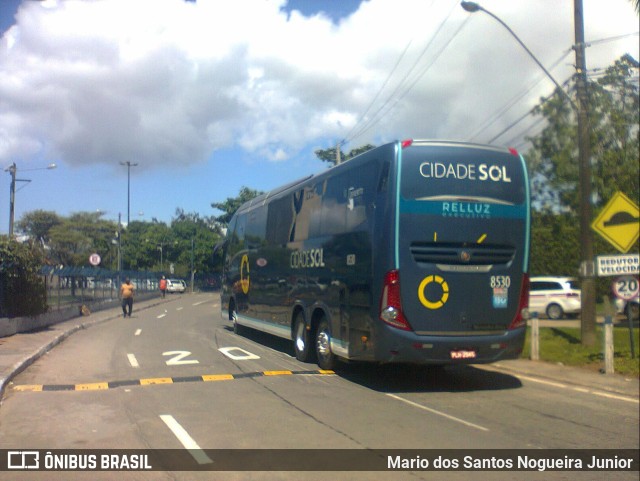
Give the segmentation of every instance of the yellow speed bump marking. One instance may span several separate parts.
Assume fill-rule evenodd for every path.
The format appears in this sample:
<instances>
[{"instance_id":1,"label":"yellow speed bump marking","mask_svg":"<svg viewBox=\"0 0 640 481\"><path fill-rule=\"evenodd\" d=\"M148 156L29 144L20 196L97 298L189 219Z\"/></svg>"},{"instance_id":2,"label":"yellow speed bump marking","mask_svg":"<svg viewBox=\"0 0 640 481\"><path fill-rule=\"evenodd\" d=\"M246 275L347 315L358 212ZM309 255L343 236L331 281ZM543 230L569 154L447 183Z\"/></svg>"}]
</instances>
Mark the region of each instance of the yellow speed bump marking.
<instances>
[{"instance_id":1,"label":"yellow speed bump marking","mask_svg":"<svg viewBox=\"0 0 640 481\"><path fill-rule=\"evenodd\" d=\"M233 375L229 374L218 374L214 375L205 375L201 376L204 382L215 381L232 380L234 379Z\"/></svg>"},{"instance_id":2,"label":"yellow speed bump marking","mask_svg":"<svg viewBox=\"0 0 640 481\"><path fill-rule=\"evenodd\" d=\"M44 385L14 385L11 389L18 392L85 391L106 390L121 387L146 386L166 384L172 384L188 382L208 382L232 380L237 380L249 378L256 378L270 376L317 375L325 376L335 374L334 370L302 370L298 371L284 370L273 370L271 371L260 371L231 374L211 374L198 376L178 377L173 378L169 377L151 378L118 381L74 384Z\"/></svg>"},{"instance_id":3,"label":"yellow speed bump marking","mask_svg":"<svg viewBox=\"0 0 640 481\"><path fill-rule=\"evenodd\" d=\"M43 386L41 385L18 385L13 387L13 390L17 391L26 392L39 392L43 390Z\"/></svg>"}]
</instances>

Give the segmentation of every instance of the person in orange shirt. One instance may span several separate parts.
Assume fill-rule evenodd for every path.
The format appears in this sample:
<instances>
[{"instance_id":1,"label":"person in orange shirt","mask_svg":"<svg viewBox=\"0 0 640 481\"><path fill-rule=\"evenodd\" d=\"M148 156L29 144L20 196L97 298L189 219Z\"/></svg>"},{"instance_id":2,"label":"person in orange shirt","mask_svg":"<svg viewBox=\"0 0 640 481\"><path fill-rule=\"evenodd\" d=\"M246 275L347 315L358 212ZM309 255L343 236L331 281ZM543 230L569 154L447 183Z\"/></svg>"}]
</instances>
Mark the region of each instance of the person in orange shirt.
<instances>
[{"instance_id":1,"label":"person in orange shirt","mask_svg":"<svg viewBox=\"0 0 640 481\"><path fill-rule=\"evenodd\" d=\"M161 297L164 298L165 296L167 286L167 282L165 276L162 276L162 277L159 282L159 288L161 292Z\"/></svg>"},{"instance_id":2,"label":"person in orange shirt","mask_svg":"<svg viewBox=\"0 0 640 481\"><path fill-rule=\"evenodd\" d=\"M127 316L131 317L132 310L133 304L134 290L134 286L131 282L129 278L126 278L124 282L120 288L120 292L122 300L122 305L123 317Z\"/></svg>"}]
</instances>

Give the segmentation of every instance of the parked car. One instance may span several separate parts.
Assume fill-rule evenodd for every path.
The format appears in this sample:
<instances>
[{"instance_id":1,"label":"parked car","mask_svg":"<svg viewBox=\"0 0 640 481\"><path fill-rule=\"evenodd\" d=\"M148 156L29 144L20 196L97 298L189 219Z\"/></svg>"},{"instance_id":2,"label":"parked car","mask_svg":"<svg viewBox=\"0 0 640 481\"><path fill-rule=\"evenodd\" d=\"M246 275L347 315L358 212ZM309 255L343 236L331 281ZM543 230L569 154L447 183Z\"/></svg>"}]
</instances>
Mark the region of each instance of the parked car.
<instances>
[{"instance_id":1,"label":"parked car","mask_svg":"<svg viewBox=\"0 0 640 481\"><path fill-rule=\"evenodd\" d=\"M167 279L167 286L166 291L169 293L184 293L186 290L186 285L185 281L178 279Z\"/></svg>"},{"instance_id":2,"label":"parked car","mask_svg":"<svg viewBox=\"0 0 640 481\"><path fill-rule=\"evenodd\" d=\"M561 319L566 315L573 317L579 315L581 307L581 292L579 288L577 279L569 277L532 277L530 280L530 289L529 308L530 312L536 312L539 314L545 314L550 319L556 320Z\"/></svg>"}]
</instances>

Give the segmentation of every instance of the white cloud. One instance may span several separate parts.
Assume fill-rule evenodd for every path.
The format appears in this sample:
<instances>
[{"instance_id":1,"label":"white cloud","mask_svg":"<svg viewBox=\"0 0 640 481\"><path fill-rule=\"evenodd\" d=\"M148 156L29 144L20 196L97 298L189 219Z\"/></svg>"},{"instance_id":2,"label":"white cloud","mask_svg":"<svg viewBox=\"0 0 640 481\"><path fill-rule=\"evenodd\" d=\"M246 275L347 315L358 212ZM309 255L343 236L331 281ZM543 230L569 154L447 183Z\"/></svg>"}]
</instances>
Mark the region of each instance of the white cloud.
<instances>
[{"instance_id":1,"label":"white cloud","mask_svg":"<svg viewBox=\"0 0 640 481\"><path fill-rule=\"evenodd\" d=\"M487 15L476 12L454 38L455 32L469 16L455 1L370 0L362 4L357 12L335 25L324 15L309 17L281 11L285 0L251 1L116 0L87 2L57 1L22 3L15 26L6 32L0 43L0 158L25 160L45 156L75 165L133 160L150 167L202 162L217 148L239 147L272 161L284 161L307 145L336 141L346 136L369 106L368 117L394 107L350 146L390 139L397 136L465 138L479 128L494 111L541 75L538 68L503 28ZM555 61L573 42L572 2L487 0L481 3L506 21L546 66ZM591 40L637 31L637 19L628 0L604 2L585 0L586 37ZM637 36L588 49L589 67L605 67L627 51L638 57ZM497 132L553 88L543 79L513 112L497 121L490 132ZM553 72L561 82L572 73L572 53ZM416 84L408 93L406 85L381 109L404 75ZM370 105L407 45L407 52L374 105ZM441 25L440 34L425 48Z\"/></svg>"}]
</instances>

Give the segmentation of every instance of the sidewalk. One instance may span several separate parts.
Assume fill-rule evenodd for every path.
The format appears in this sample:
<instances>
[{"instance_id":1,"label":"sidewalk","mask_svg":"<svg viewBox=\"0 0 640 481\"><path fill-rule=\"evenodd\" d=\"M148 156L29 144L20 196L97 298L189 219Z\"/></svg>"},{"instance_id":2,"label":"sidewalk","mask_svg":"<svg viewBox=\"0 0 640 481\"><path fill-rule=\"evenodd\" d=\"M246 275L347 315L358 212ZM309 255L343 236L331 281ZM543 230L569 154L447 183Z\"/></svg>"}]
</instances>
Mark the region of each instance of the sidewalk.
<instances>
[{"instance_id":1,"label":"sidewalk","mask_svg":"<svg viewBox=\"0 0 640 481\"><path fill-rule=\"evenodd\" d=\"M16 334L9 337L0 338L0 402L7 386L12 379L43 355L75 332L122 316L120 306L93 313L86 317L78 317L38 331ZM498 362L480 367L497 370L516 376L534 377L542 381L551 382L616 395L639 399L640 384L638 378L623 376L618 374L606 375L587 369L553 364L540 361L532 361L524 359L518 359ZM155 298L135 303L135 310L139 311L171 301L172 299Z\"/></svg>"}]
</instances>

